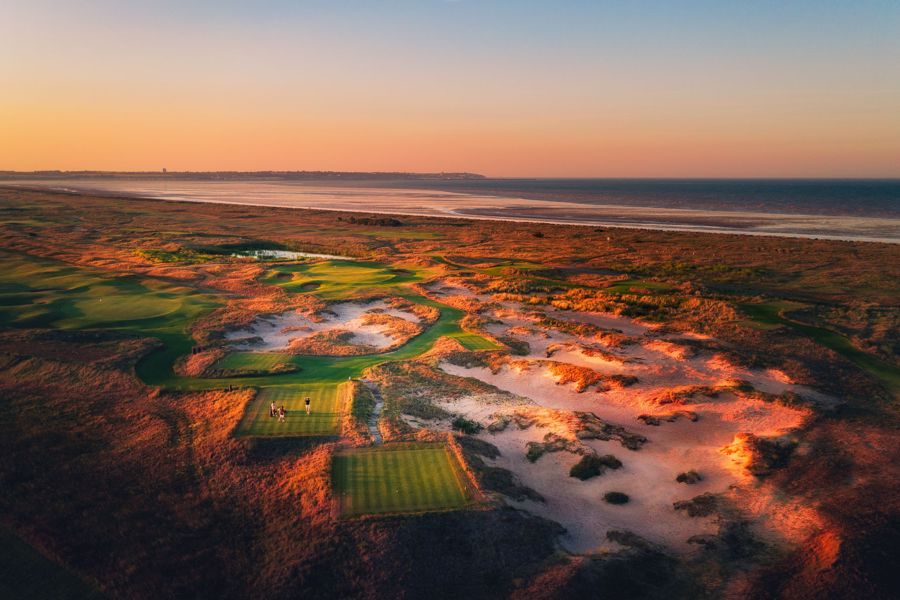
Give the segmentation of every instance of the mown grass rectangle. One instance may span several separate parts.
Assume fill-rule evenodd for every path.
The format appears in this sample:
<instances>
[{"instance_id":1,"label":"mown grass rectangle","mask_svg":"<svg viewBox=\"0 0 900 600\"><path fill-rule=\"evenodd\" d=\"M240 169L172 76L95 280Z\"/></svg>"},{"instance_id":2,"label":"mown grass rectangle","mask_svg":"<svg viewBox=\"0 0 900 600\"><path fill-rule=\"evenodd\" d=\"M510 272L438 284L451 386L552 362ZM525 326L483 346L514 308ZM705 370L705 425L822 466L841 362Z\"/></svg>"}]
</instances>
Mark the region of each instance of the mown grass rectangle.
<instances>
[{"instance_id":1,"label":"mown grass rectangle","mask_svg":"<svg viewBox=\"0 0 900 600\"><path fill-rule=\"evenodd\" d=\"M262 387L247 407L243 417L235 431L235 435L243 437L282 437L337 436L340 430L340 417L345 408L342 404L343 395L338 383ZM274 401L278 407L283 405L287 412L285 422L279 422L278 417L269 417L269 406ZM305 411L304 398L311 397L311 412L308 416Z\"/></svg>"},{"instance_id":2,"label":"mown grass rectangle","mask_svg":"<svg viewBox=\"0 0 900 600\"><path fill-rule=\"evenodd\" d=\"M461 333L456 335L451 336L459 342L462 346L468 350L495 350L501 347L490 340L480 335L471 333Z\"/></svg>"},{"instance_id":3,"label":"mown grass rectangle","mask_svg":"<svg viewBox=\"0 0 900 600\"><path fill-rule=\"evenodd\" d=\"M348 517L370 514L406 513L456 509L465 506L470 499L465 486L461 467L445 444L403 445L349 450L338 453L334 457L332 478L335 495L339 502L342 516Z\"/></svg>"}]
</instances>

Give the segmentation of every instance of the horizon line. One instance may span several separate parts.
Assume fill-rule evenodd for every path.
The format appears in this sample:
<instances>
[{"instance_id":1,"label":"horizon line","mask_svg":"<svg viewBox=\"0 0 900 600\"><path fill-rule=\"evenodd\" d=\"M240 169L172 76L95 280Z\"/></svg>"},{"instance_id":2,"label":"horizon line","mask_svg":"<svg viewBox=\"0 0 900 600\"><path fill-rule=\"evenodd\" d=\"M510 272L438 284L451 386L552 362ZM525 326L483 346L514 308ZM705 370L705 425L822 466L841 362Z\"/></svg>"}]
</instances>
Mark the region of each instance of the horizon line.
<instances>
[{"instance_id":1,"label":"horizon line","mask_svg":"<svg viewBox=\"0 0 900 600\"><path fill-rule=\"evenodd\" d=\"M0 169L0 177L15 175L39 176L44 175L139 175L157 176L188 175L347 175L395 176L439 178L462 180L552 180L556 179L569 180L614 180L639 181L656 180L685 181L698 180L713 181L758 180L779 181L900 181L900 175L852 176L780 175L745 175L723 176L687 175L670 176L666 175L628 176L606 175L490 175L469 171L451 171L355 170L298 169L216 170L169 170L165 169L145 170L65 169L44 169L26 170Z\"/></svg>"}]
</instances>

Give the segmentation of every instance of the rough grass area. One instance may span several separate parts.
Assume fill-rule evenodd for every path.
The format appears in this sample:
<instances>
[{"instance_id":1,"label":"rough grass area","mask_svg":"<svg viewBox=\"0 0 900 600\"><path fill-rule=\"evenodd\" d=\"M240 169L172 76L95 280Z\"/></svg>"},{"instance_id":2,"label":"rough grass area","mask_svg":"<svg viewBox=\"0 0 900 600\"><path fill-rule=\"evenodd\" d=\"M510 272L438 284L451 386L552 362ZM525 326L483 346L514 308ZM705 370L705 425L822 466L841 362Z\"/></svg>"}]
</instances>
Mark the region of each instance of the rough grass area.
<instances>
[{"instance_id":1,"label":"rough grass area","mask_svg":"<svg viewBox=\"0 0 900 600\"><path fill-rule=\"evenodd\" d=\"M339 434L339 418L344 409L341 386L334 384L314 384L308 385L268 387L262 388L253 400L249 403L243 416L235 431L235 436L248 437L286 437L335 436ZM283 405L287 412L285 422L279 422L278 417L269 417L269 406L274 401L278 407ZM311 399L311 412L308 416L305 411L304 400L308 395Z\"/></svg>"},{"instance_id":2,"label":"rough grass area","mask_svg":"<svg viewBox=\"0 0 900 600\"><path fill-rule=\"evenodd\" d=\"M357 449L344 451L334 456L332 481L342 516L349 517L372 514L406 513L456 509L465 506L472 498L461 467L446 445L405 444L369 449Z\"/></svg>"}]
</instances>

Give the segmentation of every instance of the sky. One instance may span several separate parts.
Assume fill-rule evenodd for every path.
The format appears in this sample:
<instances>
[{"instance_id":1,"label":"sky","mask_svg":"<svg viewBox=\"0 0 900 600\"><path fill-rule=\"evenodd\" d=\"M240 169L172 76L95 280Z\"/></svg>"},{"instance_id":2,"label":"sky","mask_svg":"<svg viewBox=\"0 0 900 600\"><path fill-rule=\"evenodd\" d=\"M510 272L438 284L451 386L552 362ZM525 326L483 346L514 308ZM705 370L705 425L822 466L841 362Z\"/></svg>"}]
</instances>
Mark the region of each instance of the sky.
<instances>
[{"instance_id":1,"label":"sky","mask_svg":"<svg viewBox=\"0 0 900 600\"><path fill-rule=\"evenodd\" d=\"M681 1L447 0L188 2L0 0L0 169L467 171L502 177L900 177L900 1Z\"/></svg>"}]
</instances>

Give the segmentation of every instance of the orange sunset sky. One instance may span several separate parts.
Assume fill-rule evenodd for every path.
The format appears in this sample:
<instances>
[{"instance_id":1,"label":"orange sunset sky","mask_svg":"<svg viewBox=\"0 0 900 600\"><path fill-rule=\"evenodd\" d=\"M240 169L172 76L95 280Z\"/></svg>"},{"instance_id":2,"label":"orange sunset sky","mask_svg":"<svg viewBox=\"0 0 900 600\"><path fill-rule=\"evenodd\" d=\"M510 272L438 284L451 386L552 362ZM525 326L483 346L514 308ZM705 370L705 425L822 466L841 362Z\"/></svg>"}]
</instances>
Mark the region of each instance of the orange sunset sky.
<instances>
[{"instance_id":1,"label":"orange sunset sky","mask_svg":"<svg viewBox=\"0 0 900 600\"><path fill-rule=\"evenodd\" d=\"M398 1L374 2L157 3L0 1L0 170L66 169L145 170L339 170L470 171L495 176L900 177L900 2L683 2Z\"/></svg>"}]
</instances>

